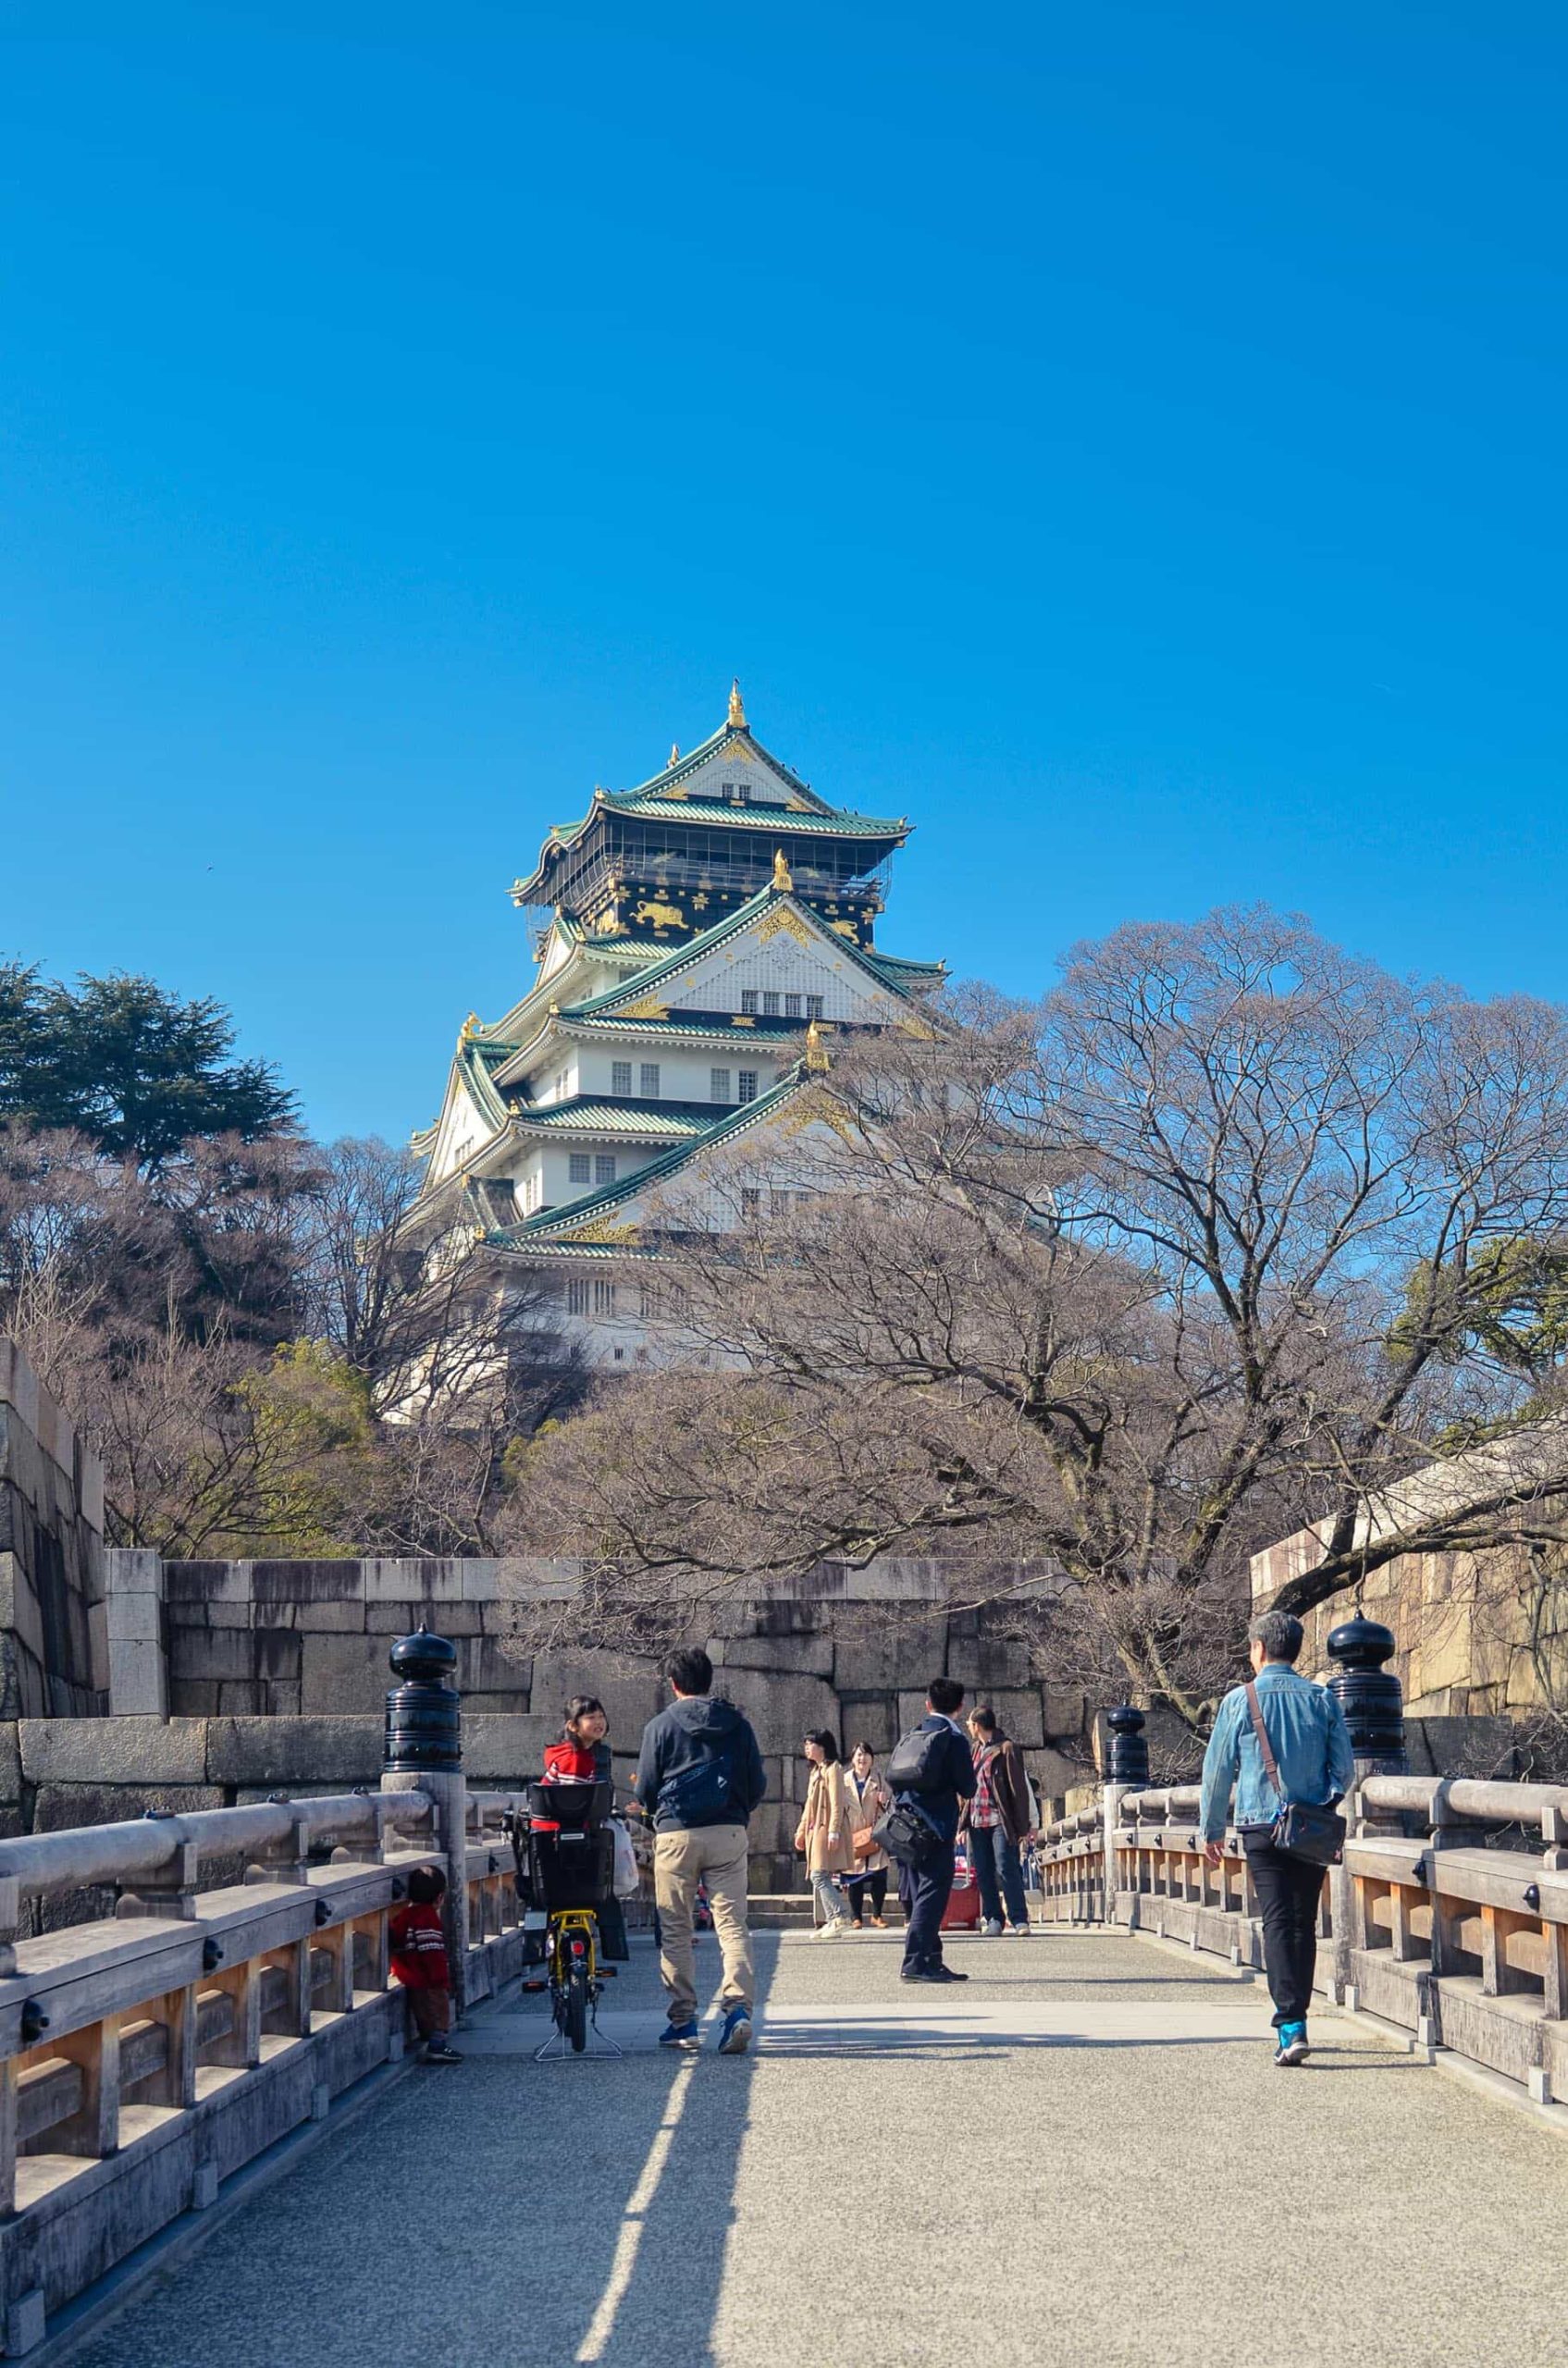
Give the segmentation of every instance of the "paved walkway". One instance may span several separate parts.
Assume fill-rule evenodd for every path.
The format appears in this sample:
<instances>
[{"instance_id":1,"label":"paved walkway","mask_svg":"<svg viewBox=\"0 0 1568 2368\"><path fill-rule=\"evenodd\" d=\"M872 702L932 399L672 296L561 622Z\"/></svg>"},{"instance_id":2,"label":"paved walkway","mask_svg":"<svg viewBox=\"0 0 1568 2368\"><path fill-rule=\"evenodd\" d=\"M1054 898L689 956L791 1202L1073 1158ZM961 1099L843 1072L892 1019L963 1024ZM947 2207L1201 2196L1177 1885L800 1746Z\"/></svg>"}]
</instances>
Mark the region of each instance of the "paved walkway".
<instances>
[{"instance_id":1,"label":"paved walkway","mask_svg":"<svg viewBox=\"0 0 1568 2368\"><path fill-rule=\"evenodd\" d=\"M1267 2061L1266 1993L1211 1965L1124 1937L1062 1933L954 1947L952 1960L976 1978L946 1992L899 1987L895 1935L834 1942L759 1935L760 2043L746 2059L659 2057L658 1985L645 1940L605 2021L630 2049L625 2061L534 2065L544 2001L483 2011L465 2035L463 2068L418 2070L228 2222L74 2354L77 2368L289 2368L427 2362L434 2368L907 2368L979 2359L1001 2368L1095 2363L1489 2363L1561 2361L1568 2291L1568 2141L1519 2110L1381 2045L1362 2026L1324 2018L1310 2066L1281 2075Z\"/></svg>"}]
</instances>

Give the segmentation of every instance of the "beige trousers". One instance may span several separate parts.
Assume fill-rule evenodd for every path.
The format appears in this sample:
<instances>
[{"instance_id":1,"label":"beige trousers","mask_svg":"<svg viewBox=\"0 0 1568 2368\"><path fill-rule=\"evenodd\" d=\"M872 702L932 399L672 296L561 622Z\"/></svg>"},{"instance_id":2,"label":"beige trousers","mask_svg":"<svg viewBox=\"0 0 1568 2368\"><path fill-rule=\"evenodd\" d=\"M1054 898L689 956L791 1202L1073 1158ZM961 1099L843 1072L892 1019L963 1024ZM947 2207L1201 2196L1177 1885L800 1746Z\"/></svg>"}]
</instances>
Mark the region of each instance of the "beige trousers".
<instances>
[{"instance_id":1,"label":"beige trousers","mask_svg":"<svg viewBox=\"0 0 1568 2368\"><path fill-rule=\"evenodd\" d=\"M752 2006L753 1977L747 1922L747 1834L745 1826L716 1825L658 1832L655 1844L655 1894L661 1928L661 1972L667 1991L669 2020L683 2024L696 2014L693 1918L698 1881L704 1881L722 1956L722 2007Z\"/></svg>"}]
</instances>

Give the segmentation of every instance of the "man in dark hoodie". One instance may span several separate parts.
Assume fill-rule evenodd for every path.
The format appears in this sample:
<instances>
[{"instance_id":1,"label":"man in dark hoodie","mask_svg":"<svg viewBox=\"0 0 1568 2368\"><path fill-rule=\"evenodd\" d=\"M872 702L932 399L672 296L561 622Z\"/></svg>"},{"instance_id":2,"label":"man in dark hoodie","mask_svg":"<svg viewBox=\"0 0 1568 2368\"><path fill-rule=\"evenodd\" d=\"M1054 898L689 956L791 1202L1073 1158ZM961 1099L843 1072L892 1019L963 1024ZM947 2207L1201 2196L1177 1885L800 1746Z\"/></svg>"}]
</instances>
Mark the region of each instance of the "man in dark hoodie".
<instances>
[{"instance_id":1,"label":"man in dark hoodie","mask_svg":"<svg viewBox=\"0 0 1568 2368\"><path fill-rule=\"evenodd\" d=\"M765 1795L766 1781L758 1743L749 1723L733 1705L711 1696L712 1664L701 1647L685 1647L672 1654L663 1670L675 1700L645 1728L635 1790L655 1826L655 1890L662 1937L661 1970L668 1993L668 2024L660 2045L686 2050L698 2046L692 1919L698 1885L704 1883L723 1956L720 2053L741 2054L750 2042L753 1980L747 1921L747 1819Z\"/></svg>"}]
</instances>

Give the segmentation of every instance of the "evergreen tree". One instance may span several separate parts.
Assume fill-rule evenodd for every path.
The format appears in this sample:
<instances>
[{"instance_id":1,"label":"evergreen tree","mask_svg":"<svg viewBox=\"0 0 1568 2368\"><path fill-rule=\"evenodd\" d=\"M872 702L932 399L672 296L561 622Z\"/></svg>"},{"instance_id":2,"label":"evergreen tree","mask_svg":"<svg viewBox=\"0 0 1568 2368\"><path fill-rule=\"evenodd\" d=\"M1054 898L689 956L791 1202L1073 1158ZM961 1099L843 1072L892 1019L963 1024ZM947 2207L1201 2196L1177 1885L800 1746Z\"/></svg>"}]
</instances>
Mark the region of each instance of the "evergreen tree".
<instances>
[{"instance_id":1,"label":"evergreen tree","mask_svg":"<svg viewBox=\"0 0 1568 2368\"><path fill-rule=\"evenodd\" d=\"M74 986L41 983L36 969L12 962L0 967L0 1113L38 1126L77 1128L111 1155L154 1171L191 1139L232 1133L252 1141L290 1128L295 1116L294 1098L280 1085L274 1066L259 1060L229 1061L235 1031L229 1012L210 996L184 1002L148 978L116 971L100 978L82 973Z\"/></svg>"}]
</instances>

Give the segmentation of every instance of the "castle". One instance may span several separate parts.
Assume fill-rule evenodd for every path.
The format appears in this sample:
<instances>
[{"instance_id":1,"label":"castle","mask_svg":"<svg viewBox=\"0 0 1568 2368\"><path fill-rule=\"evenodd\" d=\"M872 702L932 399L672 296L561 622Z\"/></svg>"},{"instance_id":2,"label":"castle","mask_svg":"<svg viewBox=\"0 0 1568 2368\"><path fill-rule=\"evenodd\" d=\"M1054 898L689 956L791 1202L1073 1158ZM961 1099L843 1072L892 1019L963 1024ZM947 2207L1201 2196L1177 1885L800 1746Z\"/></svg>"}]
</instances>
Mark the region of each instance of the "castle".
<instances>
[{"instance_id":1,"label":"castle","mask_svg":"<svg viewBox=\"0 0 1568 2368\"><path fill-rule=\"evenodd\" d=\"M558 1306L562 1328L596 1368L636 1364L656 1357L665 1308L657 1274L659 1215L673 1190L698 1188L718 1147L742 1144L761 1178L775 1154L796 1175L812 1129L833 1122L822 1086L836 1035L919 1023L920 999L942 982L945 966L890 957L874 942L891 859L912 826L831 805L753 737L736 684L722 727L640 786L615 794L598 787L582 820L549 831L534 871L512 885L515 905L549 913L536 935L534 980L514 1007L490 1025L471 1015L457 1042L439 1117L413 1145L427 1165L418 1216L429 1231L469 1229L500 1278L523 1276Z\"/></svg>"}]
</instances>

